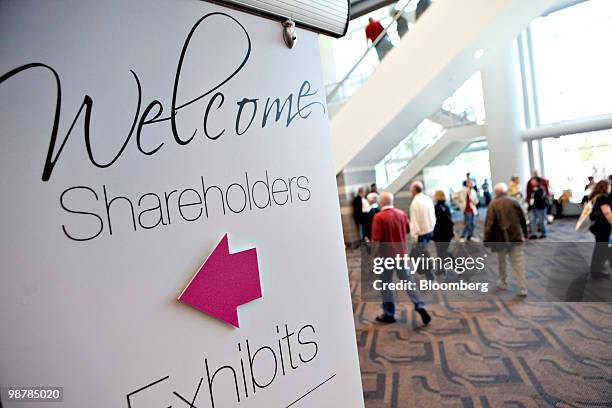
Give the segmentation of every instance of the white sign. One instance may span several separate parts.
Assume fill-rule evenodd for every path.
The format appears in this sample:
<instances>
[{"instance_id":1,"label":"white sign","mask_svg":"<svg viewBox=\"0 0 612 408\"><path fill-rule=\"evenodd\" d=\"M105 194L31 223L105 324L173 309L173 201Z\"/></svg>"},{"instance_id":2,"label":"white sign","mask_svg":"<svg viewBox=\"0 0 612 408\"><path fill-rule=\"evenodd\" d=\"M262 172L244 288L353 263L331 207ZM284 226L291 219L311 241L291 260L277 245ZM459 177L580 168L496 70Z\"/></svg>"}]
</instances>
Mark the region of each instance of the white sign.
<instances>
[{"instance_id":1,"label":"white sign","mask_svg":"<svg viewBox=\"0 0 612 408\"><path fill-rule=\"evenodd\" d=\"M291 51L283 44L281 24L197 0L0 1L0 174L1 199L0 385L17 387L62 386L65 407L361 407L363 400L326 109L316 34L298 29L298 45ZM229 243L229 253L246 253L256 276L258 270L261 290L238 308L239 328L176 300L219 243ZM223 302L225 292L241 286L235 272L212 302ZM39 408L39 403L15 403Z\"/></svg>"}]
</instances>

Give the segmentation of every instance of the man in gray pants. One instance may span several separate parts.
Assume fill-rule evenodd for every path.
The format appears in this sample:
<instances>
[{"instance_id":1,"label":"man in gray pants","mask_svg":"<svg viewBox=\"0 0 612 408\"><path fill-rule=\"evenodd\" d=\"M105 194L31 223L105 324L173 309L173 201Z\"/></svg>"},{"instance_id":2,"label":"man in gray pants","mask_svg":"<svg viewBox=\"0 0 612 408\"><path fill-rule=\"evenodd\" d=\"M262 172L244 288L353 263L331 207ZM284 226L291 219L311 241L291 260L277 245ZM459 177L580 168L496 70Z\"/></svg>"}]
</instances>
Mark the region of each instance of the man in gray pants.
<instances>
[{"instance_id":1,"label":"man in gray pants","mask_svg":"<svg viewBox=\"0 0 612 408\"><path fill-rule=\"evenodd\" d=\"M499 275L498 288L503 290L507 288L506 258L510 258L515 275L520 296L525 297L528 293L526 284L522 244L527 235L526 219L518 201L508 196L508 186L504 183L498 183L494 189L494 199L489 206L485 223L485 245L491 248L491 250L498 253L499 269Z\"/></svg>"}]
</instances>

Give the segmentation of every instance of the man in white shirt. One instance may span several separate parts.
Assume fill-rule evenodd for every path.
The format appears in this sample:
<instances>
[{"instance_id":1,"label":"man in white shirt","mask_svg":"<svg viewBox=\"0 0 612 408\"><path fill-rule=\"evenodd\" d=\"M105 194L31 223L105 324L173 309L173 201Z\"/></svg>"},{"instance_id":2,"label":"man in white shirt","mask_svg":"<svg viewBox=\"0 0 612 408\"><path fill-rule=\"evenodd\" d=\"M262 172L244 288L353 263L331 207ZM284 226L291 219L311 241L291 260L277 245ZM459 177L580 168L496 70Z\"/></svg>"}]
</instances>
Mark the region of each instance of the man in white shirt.
<instances>
[{"instance_id":1,"label":"man in white shirt","mask_svg":"<svg viewBox=\"0 0 612 408\"><path fill-rule=\"evenodd\" d=\"M411 186L411 192L413 196L409 211L410 219L410 232L412 237L419 242L429 242L432 238L434 228L436 220L434 205L432 200L430 197L423 193L423 184L419 181L414 181Z\"/></svg>"},{"instance_id":2,"label":"man in white shirt","mask_svg":"<svg viewBox=\"0 0 612 408\"><path fill-rule=\"evenodd\" d=\"M423 193L423 185L420 181L416 181L411 184L411 192L413 196L409 211L410 215L410 233L413 238L418 244L418 248L420 253L427 256L426 245L433 239L433 232L436 221L434 205L432 199ZM426 270L425 273L428 279L433 280L434 278L431 271Z\"/></svg>"}]
</instances>

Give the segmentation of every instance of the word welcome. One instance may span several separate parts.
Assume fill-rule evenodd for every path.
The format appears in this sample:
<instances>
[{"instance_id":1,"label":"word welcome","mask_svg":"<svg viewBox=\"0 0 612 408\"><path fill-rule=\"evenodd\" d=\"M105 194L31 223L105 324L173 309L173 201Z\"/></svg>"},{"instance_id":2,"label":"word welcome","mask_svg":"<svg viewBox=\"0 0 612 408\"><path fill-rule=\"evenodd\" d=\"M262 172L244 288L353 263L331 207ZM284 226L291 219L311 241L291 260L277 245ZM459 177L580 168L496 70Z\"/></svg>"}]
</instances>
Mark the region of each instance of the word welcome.
<instances>
[{"instance_id":1,"label":"word welcome","mask_svg":"<svg viewBox=\"0 0 612 408\"><path fill-rule=\"evenodd\" d=\"M157 140L145 142L147 127L160 122L169 121L174 142L182 146L187 145L194 141L199 134L210 140L218 140L229 132L226 127L218 124L212 130L210 124L216 112L225 109L233 109L235 119L232 131L239 136L244 135L256 124L263 128L270 124L282 121L287 128L297 119L306 119L312 114L312 107L319 106L325 115L326 109L323 102L308 100L317 94L318 90L313 90L309 81L304 80L295 96L292 92L281 102L281 98L266 97L264 104L259 97L243 97L232 104L226 103L226 97L219 89L230 82L246 66L251 54L251 39L245 27L233 17L221 12L208 13L198 20L191 29L183 45L174 78L174 83L170 106L165 107L158 99L152 99L145 107L142 100L143 88L139 76L134 70L130 70L135 82L136 102L131 127L116 153L110 160L102 161L94 151L91 140L90 124L94 111L94 98L86 94L68 130L62 140L58 141L62 106L62 83L58 72L51 66L38 62L25 64L10 71L0 77L0 84L17 75L35 69L41 68L50 72L55 82L56 94L54 117L50 133L50 141L43 167L42 182L49 181L54 168L61 156L68 140L80 119L82 119L84 142L89 160L94 167L107 169L118 161L126 149L131 139L135 137L137 150L144 155L151 156L157 153L164 146L165 141ZM203 91L195 98L182 102L179 93L181 73L192 37L206 20L215 17L226 19L225 25L237 25L244 34L245 54L239 65L209 89ZM199 101L206 101L202 114L202 125L186 135L179 133L180 111ZM223 62L223 58L211 57L210 60Z\"/></svg>"}]
</instances>

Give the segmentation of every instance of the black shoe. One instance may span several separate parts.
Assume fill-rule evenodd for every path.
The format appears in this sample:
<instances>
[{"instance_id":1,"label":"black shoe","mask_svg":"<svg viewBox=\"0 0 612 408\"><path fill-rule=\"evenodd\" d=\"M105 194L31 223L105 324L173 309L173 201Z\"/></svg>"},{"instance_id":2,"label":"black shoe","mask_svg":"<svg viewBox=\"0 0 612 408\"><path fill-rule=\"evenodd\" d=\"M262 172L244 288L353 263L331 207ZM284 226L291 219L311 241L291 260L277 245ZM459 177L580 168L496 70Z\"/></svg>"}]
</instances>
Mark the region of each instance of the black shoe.
<instances>
[{"instance_id":1,"label":"black shoe","mask_svg":"<svg viewBox=\"0 0 612 408\"><path fill-rule=\"evenodd\" d=\"M547 238L547 235L543 234L539 236L539 239L543 239Z\"/></svg>"},{"instance_id":2,"label":"black shoe","mask_svg":"<svg viewBox=\"0 0 612 408\"><path fill-rule=\"evenodd\" d=\"M382 315L376 317L375 320L378 322L387 324L391 324L396 322L396 318L394 316L386 314L382 314Z\"/></svg>"},{"instance_id":3,"label":"black shoe","mask_svg":"<svg viewBox=\"0 0 612 408\"><path fill-rule=\"evenodd\" d=\"M537 236L534 234L530 235L529 238L530 240L537 239Z\"/></svg>"},{"instance_id":4,"label":"black shoe","mask_svg":"<svg viewBox=\"0 0 612 408\"><path fill-rule=\"evenodd\" d=\"M432 319L431 318L431 317L425 308L420 308L416 310L419 314L420 315L424 325L428 325Z\"/></svg>"},{"instance_id":5,"label":"black shoe","mask_svg":"<svg viewBox=\"0 0 612 408\"><path fill-rule=\"evenodd\" d=\"M594 279L608 279L610 278L610 274L605 272L601 272L597 273L591 273L591 277Z\"/></svg>"}]
</instances>

